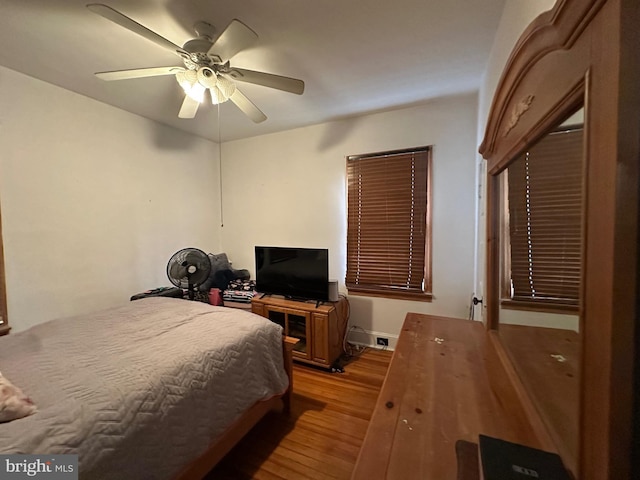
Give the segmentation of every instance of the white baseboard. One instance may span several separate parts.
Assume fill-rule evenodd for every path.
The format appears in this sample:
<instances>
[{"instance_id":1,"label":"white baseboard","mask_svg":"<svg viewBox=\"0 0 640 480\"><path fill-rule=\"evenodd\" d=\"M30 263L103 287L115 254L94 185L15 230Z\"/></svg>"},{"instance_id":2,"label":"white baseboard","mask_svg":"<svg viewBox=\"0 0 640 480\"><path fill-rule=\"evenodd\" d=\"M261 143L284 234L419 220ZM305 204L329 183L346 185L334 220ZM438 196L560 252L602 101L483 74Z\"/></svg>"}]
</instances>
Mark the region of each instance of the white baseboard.
<instances>
[{"instance_id":1,"label":"white baseboard","mask_svg":"<svg viewBox=\"0 0 640 480\"><path fill-rule=\"evenodd\" d=\"M383 332L381 332L366 330L354 325L349 327L350 328L347 339L350 343L359 345L368 346L374 348L384 348L376 344L377 337L387 338L390 344L385 348L388 350L394 350L399 336Z\"/></svg>"}]
</instances>

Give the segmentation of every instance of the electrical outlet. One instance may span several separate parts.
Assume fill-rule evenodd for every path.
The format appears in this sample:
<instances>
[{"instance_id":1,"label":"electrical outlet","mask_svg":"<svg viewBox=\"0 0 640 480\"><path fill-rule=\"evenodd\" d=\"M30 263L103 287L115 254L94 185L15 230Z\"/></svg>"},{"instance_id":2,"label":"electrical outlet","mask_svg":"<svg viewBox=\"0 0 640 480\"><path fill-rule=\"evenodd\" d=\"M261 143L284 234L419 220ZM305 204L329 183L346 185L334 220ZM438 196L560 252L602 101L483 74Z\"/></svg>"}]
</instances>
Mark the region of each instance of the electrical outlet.
<instances>
[{"instance_id":1,"label":"electrical outlet","mask_svg":"<svg viewBox=\"0 0 640 480\"><path fill-rule=\"evenodd\" d=\"M389 345L389 341L388 338L382 337L377 337L376 340L377 345L387 346Z\"/></svg>"}]
</instances>

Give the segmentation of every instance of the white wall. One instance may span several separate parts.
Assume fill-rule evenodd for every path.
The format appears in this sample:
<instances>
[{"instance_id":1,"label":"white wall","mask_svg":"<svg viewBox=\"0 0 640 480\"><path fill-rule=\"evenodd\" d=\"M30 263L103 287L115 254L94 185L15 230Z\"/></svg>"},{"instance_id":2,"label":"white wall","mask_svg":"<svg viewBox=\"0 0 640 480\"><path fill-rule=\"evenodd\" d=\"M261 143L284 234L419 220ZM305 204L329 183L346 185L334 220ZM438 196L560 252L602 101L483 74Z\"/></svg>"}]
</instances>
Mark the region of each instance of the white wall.
<instances>
[{"instance_id":1,"label":"white wall","mask_svg":"<svg viewBox=\"0 0 640 480\"><path fill-rule=\"evenodd\" d=\"M542 13L552 8L556 2L555 0L510 0L505 3L503 13L493 43L479 95L478 121L478 145L482 141L488 114L492 100L503 70L516 43L524 31L534 19Z\"/></svg>"},{"instance_id":2,"label":"white wall","mask_svg":"<svg viewBox=\"0 0 640 480\"><path fill-rule=\"evenodd\" d=\"M167 261L176 250L190 245L217 252L220 246L217 144L178 131L7 69L0 66L0 186L9 320L14 332L56 317L83 313L127 301L132 294L151 287L169 284L165 271Z\"/></svg>"},{"instance_id":3,"label":"white wall","mask_svg":"<svg viewBox=\"0 0 640 480\"><path fill-rule=\"evenodd\" d=\"M478 98L472 95L441 99L425 105L223 144L224 226L220 231L217 145L0 67L0 188L10 322L15 331L58 316L88 311L128 299L132 292L168 283L164 269L169 255L188 244L212 251L227 251L236 268L253 268L253 245L258 244L320 246L331 250L330 276L339 279L344 292L345 214L344 161L346 155L434 144L434 301L430 303L352 297L352 323L375 332L396 335L407 310L466 318L472 291L482 296L484 272L484 172L476 150L483 137L487 113L504 64L522 31L538 14L552 7L554 0L512 0L506 3Z\"/></svg>"},{"instance_id":4,"label":"white wall","mask_svg":"<svg viewBox=\"0 0 640 480\"><path fill-rule=\"evenodd\" d=\"M518 325L569 330L579 332L579 316L572 314L566 314L526 311L501 308L499 318L500 324Z\"/></svg>"},{"instance_id":5,"label":"white wall","mask_svg":"<svg viewBox=\"0 0 640 480\"><path fill-rule=\"evenodd\" d=\"M502 16L495 37L479 93L478 114L477 145L481 144L484 137L489 112L498 83L511 53L518 40L524 31L537 16L553 7L555 0L509 0L505 4ZM485 184L486 167L483 158L478 154L476 167L477 183L476 197L478 214L477 219L476 264L474 286L474 290L481 299L484 293L486 233L485 202ZM476 308L475 317L479 318L483 316L480 306Z\"/></svg>"},{"instance_id":6,"label":"white wall","mask_svg":"<svg viewBox=\"0 0 640 480\"><path fill-rule=\"evenodd\" d=\"M222 147L224 224L221 244L237 268L246 268L254 272L254 245L320 247L330 249L330 277L339 280L343 293L346 262L346 195L345 190L346 156L428 145L433 145L433 303L350 296L351 324L391 337L391 345L401 326L406 313L410 311L466 318L473 284L474 219L475 211L474 198L477 102L476 94L444 98L421 106L332 122L284 132L225 143Z\"/></svg>"}]
</instances>

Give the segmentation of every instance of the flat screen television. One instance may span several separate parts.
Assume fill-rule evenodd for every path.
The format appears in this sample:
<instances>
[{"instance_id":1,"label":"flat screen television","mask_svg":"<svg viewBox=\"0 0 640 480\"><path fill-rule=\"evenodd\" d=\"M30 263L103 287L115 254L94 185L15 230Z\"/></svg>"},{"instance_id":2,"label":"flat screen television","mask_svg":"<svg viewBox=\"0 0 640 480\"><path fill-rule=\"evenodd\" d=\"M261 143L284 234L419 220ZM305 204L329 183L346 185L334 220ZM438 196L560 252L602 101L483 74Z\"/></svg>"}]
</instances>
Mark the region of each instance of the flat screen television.
<instances>
[{"instance_id":1,"label":"flat screen television","mask_svg":"<svg viewBox=\"0 0 640 480\"><path fill-rule=\"evenodd\" d=\"M328 249L255 246L256 274L256 290L261 293L268 294L282 295L288 298L305 300L328 301Z\"/></svg>"}]
</instances>

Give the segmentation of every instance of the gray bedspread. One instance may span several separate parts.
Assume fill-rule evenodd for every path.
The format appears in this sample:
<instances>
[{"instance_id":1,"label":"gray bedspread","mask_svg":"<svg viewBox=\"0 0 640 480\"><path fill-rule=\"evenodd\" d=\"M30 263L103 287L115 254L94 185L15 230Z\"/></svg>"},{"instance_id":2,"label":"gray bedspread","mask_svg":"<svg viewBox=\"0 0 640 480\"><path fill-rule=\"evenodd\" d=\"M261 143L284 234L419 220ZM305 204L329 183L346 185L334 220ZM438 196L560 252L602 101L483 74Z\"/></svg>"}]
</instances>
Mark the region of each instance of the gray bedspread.
<instances>
[{"instance_id":1,"label":"gray bedspread","mask_svg":"<svg viewBox=\"0 0 640 480\"><path fill-rule=\"evenodd\" d=\"M99 313L55 320L0 339L0 372L32 398L39 410L35 415L0 425L0 453L78 454L80 479L172 479L186 464L194 459L240 415L255 402L283 392L288 384L282 357L282 329L277 325L249 312L171 298L147 298Z\"/></svg>"}]
</instances>

